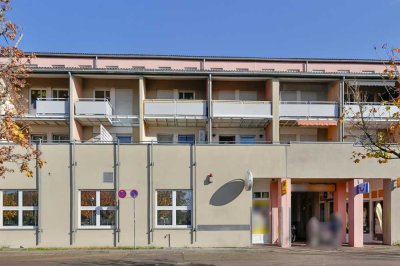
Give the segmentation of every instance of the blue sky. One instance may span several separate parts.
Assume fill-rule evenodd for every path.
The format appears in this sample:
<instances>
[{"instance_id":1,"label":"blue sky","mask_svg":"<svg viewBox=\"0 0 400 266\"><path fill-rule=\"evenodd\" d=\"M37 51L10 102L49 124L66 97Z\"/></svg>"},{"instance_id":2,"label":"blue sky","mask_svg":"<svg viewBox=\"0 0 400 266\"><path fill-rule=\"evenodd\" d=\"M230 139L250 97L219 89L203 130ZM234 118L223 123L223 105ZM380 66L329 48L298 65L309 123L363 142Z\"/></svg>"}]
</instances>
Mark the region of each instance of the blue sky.
<instances>
[{"instance_id":1,"label":"blue sky","mask_svg":"<svg viewBox=\"0 0 400 266\"><path fill-rule=\"evenodd\" d=\"M372 49L385 43L392 47L400 46L399 21L400 0L229 0L203 0L199 1L181 0L72 0L65 1L47 0L13 0L12 19L23 28L24 36L21 47L27 51L64 52L122 53L205 55L258 56L265 57L318 57L341 58L374 58L381 57Z\"/></svg>"}]
</instances>

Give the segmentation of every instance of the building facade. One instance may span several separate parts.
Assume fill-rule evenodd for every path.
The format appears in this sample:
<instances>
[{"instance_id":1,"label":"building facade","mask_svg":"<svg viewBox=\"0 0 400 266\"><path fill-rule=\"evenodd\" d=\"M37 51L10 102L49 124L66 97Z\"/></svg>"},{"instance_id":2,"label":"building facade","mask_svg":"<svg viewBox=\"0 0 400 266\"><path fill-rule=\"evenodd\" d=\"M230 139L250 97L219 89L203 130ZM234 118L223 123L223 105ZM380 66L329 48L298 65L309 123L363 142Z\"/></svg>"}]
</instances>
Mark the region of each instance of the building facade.
<instances>
[{"instance_id":1,"label":"building facade","mask_svg":"<svg viewBox=\"0 0 400 266\"><path fill-rule=\"evenodd\" d=\"M328 221L332 213L339 213L343 219L343 241L358 248L366 242L396 243L400 241L399 215L400 191L397 187L398 161L382 165L372 159L355 165L351 159L353 151L361 150L349 129L349 123L338 121L346 109L355 107L348 87L355 83L366 93L366 104L372 108L384 108L381 117L371 119L378 132L386 129L391 107L382 106L388 81L381 78L385 68L382 61L366 60L250 58L136 55L66 54L39 53L32 63L27 87L23 92L28 102L26 115L22 119L31 126L31 140L36 143L47 163L30 178L15 172L0 181L0 246L115 246L230 247L272 243L285 247L291 246L291 227L295 225L297 241L305 241L306 225L310 217L317 217L322 222ZM354 187L366 182L370 185L370 193L357 194ZM139 194L135 199L128 195L133 189ZM253 186L248 186L249 171L253 177ZM120 189L128 193L125 197L117 196Z\"/></svg>"}]
</instances>

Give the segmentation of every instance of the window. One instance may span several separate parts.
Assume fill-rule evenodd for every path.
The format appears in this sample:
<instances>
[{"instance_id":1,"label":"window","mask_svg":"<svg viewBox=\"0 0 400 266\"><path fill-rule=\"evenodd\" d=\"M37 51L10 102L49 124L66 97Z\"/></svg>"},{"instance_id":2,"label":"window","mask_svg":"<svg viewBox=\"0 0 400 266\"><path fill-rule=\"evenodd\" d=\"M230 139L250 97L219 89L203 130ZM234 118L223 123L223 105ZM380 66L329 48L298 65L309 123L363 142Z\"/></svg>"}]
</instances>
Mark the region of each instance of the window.
<instances>
[{"instance_id":1,"label":"window","mask_svg":"<svg viewBox=\"0 0 400 266\"><path fill-rule=\"evenodd\" d=\"M236 140L236 138L233 134L232 136L219 136L219 144L234 144Z\"/></svg>"},{"instance_id":2,"label":"window","mask_svg":"<svg viewBox=\"0 0 400 266\"><path fill-rule=\"evenodd\" d=\"M37 100L42 98L46 98L46 90L42 89L33 89L31 90L30 101L31 105L35 110L36 108L36 102Z\"/></svg>"},{"instance_id":3,"label":"window","mask_svg":"<svg viewBox=\"0 0 400 266\"><path fill-rule=\"evenodd\" d=\"M132 137L128 135L117 135L117 138L118 142L123 144L124 143L132 143Z\"/></svg>"},{"instance_id":4,"label":"window","mask_svg":"<svg viewBox=\"0 0 400 266\"><path fill-rule=\"evenodd\" d=\"M7 228L23 227L26 228L34 228L38 223L38 195L37 191L6 190L0 191L1 211L0 227Z\"/></svg>"},{"instance_id":5,"label":"window","mask_svg":"<svg viewBox=\"0 0 400 266\"><path fill-rule=\"evenodd\" d=\"M54 68L65 68L65 65L57 64L51 66Z\"/></svg>"},{"instance_id":6,"label":"window","mask_svg":"<svg viewBox=\"0 0 400 266\"><path fill-rule=\"evenodd\" d=\"M116 199L114 191L101 190L102 191L88 190L80 191L79 195L80 209L80 227L85 228L99 228L97 227L106 228L111 228L115 225L116 205Z\"/></svg>"},{"instance_id":7,"label":"window","mask_svg":"<svg viewBox=\"0 0 400 266\"><path fill-rule=\"evenodd\" d=\"M291 72L300 72L300 70L298 69L289 69L286 71Z\"/></svg>"},{"instance_id":8,"label":"window","mask_svg":"<svg viewBox=\"0 0 400 266\"><path fill-rule=\"evenodd\" d=\"M199 69L196 67L185 67L184 69L188 71L195 71Z\"/></svg>"},{"instance_id":9,"label":"window","mask_svg":"<svg viewBox=\"0 0 400 266\"><path fill-rule=\"evenodd\" d=\"M362 73L370 74L374 74L376 72L373 70L363 70Z\"/></svg>"},{"instance_id":10,"label":"window","mask_svg":"<svg viewBox=\"0 0 400 266\"><path fill-rule=\"evenodd\" d=\"M223 71L223 68L211 68L211 71Z\"/></svg>"},{"instance_id":11,"label":"window","mask_svg":"<svg viewBox=\"0 0 400 266\"><path fill-rule=\"evenodd\" d=\"M160 143L173 143L173 135L171 134L158 134L157 137L157 142Z\"/></svg>"},{"instance_id":12,"label":"window","mask_svg":"<svg viewBox=\"0 0 400 266\"><path fill-rule=\"evenodd\" d=\"M160 190L156 192L157 201L156 212L156 221L158 227L181 227L186 228L191 227L192 223L191 224L192 217L191 213L192 203L192 191L188 190Z\"/></svg>"},{"instance_id":13,"label":"window","mask_svg":"<svg viewBox=\"0 0 400 266\"><path fill-rule=\"evenodd\" d=\"M109 101L110 101L110 91L108 90L95 90L94 95L96 100L103 101L106 99Z\"/></svg>"},{"instance_id":14,"label":"window","mask_svg":"<svg viewBox=\"0 0 400 266\"><path fill-rule=\"evenodd\" d=\"M52 92L52 96L53 100L64 100L69 98L69 94L68 90L62 89L54 89Z\"/></svg>"},{"instance_id":15,"label":"window","mask_svg":"<svg viewBox=\"0 0 400 266\"><path fill-rule=\"evenodd\" d=\"M68 135L65 135L53 134L53 139L52 137L53 142L60 143L64 143L68 141L69 141L69 139Z\"/></svg>"},{"instance_id":16,"label":"window","mask_svg":"<svg viewBox=\"0 0 400 266\"><path fill-rule=\"evenodd\" d=\"M256 137L254 136L240 136L240 143L243 144L255 144L256 142Z\"/></svg>"},{"instance_id":17,"label":"window","mask_svg":"<svg viewBox=\"0 0 400 266\"><path fill-rule=\"evenodd\" d=\"M47 140L47 135L41 134L31 134L31 142L36 143L42 142L46 142Z\"/></svg>"},{"instance_id":18,"label":"window","mask_svg":"<svg viewBox=\"0 0 400 266\"><path fill-rule=\"evenodd\" d=\"M178 135L178 143L194 143L195 139L195 135Z\"/></svg>"},{"instance_id":19,"label":"window","mask_svg":"<svg viewBox=\"0 0 400 266\"><path fill-rule=\"evenodd\" d=\"M350 73L350 70L337 70L337 72L342 73Z\"/></svg>"},{"instance_id":20,"label":"window","mask_svg":"<svg viewBox=\"0 0 400 266\"><path fill-rule=\"evenodd\" d=\"M183 91L179 92L179 99L182 100L193 100L194 98L194 92L188 92Z\"/></svg>"},{"instance_id":21,"label":"window","mask_svg":"<svg viewBox=\"0 0 400 266\"><path fill-rule=\"evenodd\" d=\"M142 70L146 69L145 68L145 66L132 66L133 69Z\"/></svg>"},{"instance_id":22,"label":"window","mask_svg":"<svg viewBox=\"0 0 400 266\"><path fill-rule=\"evenodd\" d=\"M253 199L268 199L269 197L269 192L253 192Z\"/></svg>"},{"instance_id":23,"label":"window","mask_svg":"<svg viewBox=\"0 0 400 266\"><path fill-rule=\"evenodd\" d=\"M162 66L164 67L159 67L160 70L171 70L171 67L170 67Z\"/></svg>"},{"instance_id":24,"label":"window","mask_svg":"<svg viewBox=\"0 0 400 266\"><path fill-rule=\"evenodd\" d=\"M262 69L262 71L272 72L276 70L274 69Z\"/></svg>"},{"instance_id":25,"label":"window","mask_svg":"<svg viewBox=\"0 0 400 266\"><path fill-rule=\"evenodd\" d=\"M247 68L236 68L237 71L249 71L249 69Z\"/></svg>"},{"instance_id":26,"label":"window","mask_svg":"<svg viewBox=\"0 0 400 266\"><path fill-rule=\"evenodd\" d=\"M119 67L118 66L110 65L105 67L108 69L118 69Z\"/></svg>"},{"instance_id":27,"label":"window","mask_svg":"<svg viewBox=\"0 0 400 266\"><path fill-rule=\"evenodd\" d=\"M325 70L312 70L312 72L317 73L325 73Z\"/></svg>"}]
</instances>

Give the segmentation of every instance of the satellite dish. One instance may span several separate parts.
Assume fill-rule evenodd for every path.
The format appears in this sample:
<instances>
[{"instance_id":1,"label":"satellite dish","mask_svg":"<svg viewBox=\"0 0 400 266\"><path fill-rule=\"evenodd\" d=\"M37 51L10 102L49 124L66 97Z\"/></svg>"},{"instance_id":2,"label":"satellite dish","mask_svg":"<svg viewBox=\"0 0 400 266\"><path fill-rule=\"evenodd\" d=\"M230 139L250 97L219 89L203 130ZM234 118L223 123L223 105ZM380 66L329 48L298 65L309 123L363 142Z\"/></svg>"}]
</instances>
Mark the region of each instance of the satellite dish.
<instances>
[{"instance_id":1,"label":"satellite dish","mask_svg":"<svg viewBox=\"0 0 400 266\"><path fill-rule=\"evenodd\" d=\"M245 175L245 188L248 192L249 191L252 189L253 183L253 175L251 171L249 170L248 169Z\"/></svg>"}]
</instances>

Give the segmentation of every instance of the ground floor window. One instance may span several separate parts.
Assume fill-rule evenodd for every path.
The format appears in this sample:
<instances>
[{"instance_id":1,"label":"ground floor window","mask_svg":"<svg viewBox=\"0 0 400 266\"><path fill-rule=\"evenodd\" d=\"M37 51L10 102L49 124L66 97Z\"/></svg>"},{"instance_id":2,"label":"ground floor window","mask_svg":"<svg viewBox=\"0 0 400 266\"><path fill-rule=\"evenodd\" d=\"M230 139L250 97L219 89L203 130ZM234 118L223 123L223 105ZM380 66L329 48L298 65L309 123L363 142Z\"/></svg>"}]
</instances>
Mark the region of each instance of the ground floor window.
<instances>
[{"instance_id":1,"label":"ground floor window","mask_svg":"<svg viewBox=\"0 0 400 266\"><path fill-rule=\"evenodd\" d=\"M9 228L20 227L27 228L31 227L32 228L36 227L38 223L38 195L37 191L19 190L4 190L0 192L0 199L1 203L0 208L1 217L0 222L0 227Z\"/></svg>"},{"instance_id":2,"label":"ground floor window","mask_svg":"<svg viewBox=\"0 0 400 266\"><path fill-rule=\"evenodd\" d=\"M124 144L128 143L132 143L132 137L129 135L117 135L117 139L119 143Z\"/></svg>"},{"instance_id":3,"label":"ground floor window","mask_svg":"<svg viewBox=\"0 0 400 266\"><path fill-rule=\"evenodd\" d=\"M115 191L105 190L83 190L79 192L80 212L80 227L85 228L111 228L115 225L116 209L116 198Z\"/></svg>"},{"instance_id":4,"label":"ground floor window","mask_svg":"<svg viewBox=\"0 0 400 266\"><path fill-rule=\"evenodd\" d=\"M157 202L156 211L156 221L158 227L181 227L186 228L191 227L192 223L192 190L157 190L156 193Z\"/></svg>"}]
</instances>

